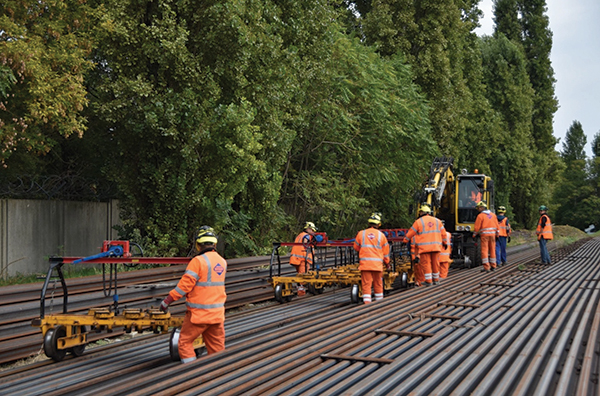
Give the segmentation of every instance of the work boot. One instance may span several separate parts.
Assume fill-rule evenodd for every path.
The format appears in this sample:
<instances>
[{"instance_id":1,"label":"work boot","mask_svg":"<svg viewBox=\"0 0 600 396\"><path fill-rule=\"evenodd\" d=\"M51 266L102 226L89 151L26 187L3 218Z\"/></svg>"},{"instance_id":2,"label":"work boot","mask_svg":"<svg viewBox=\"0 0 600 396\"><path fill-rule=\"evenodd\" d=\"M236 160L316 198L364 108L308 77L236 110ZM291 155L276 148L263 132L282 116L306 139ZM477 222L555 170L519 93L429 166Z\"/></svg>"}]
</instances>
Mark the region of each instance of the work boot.
<instances>
[{"instance_id":1,"label":"work boot","mask_svg":"<svg viewBox=\"0 0 600 396\"><path fill-rule=\"evenodd\" d=\"M491 271L489 269L485 269L485 268L480 271L482 272L486 272L486 273Z\"/></svg>"},{"instance_id":2,"label":"work boot","mask_svg":"<svg viewBox=\"0 0 600 396\"><path fill-rule=\"evenodd\" d=\"M432 283L430 282L424 282L423 285L426 286L432 286Z\"/></svg>"},{"instance_id":3,"label":"work boot","mask_svg":"<svg viewBox=\"0 0 600 396\"><path fill-rule=\"evenodd\" d=\"M434 282L433 280L433 285L438 285L440 283L439 280L435 280Z\"/></svg>"}]
</instances>

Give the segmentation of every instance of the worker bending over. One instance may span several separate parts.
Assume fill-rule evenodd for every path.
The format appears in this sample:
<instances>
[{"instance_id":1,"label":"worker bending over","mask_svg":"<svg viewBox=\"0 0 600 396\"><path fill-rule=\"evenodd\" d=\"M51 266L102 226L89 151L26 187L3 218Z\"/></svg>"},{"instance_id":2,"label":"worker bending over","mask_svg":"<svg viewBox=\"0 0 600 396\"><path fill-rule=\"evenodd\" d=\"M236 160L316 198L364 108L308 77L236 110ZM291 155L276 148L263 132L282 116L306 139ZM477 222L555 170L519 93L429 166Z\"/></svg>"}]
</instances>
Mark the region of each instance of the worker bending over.
<instances>
[{"instance_id":1,"label":"worker bending over","mask_svg":"<svg viewBox=\"0 0 600 396\"><path fill-rule=\"evenodd\" d=\"M196 239L196 248L200 253L188 263L184 274L177 285L161 303L160 309L166 313L170 304L185 296L187 309L180 333L178 348L182 363L186 363L196 360L196 355L193 346L193 341L202 335L208 355L225 349L225 332L224 328L226 295L225 288L225 279L227 267L226 261L215 251L217 238L211 227L203 226L198 233Z\"/></svg>"},{"instance_id":2,"label":"worker bending over","mask_svg":"<svg viewBox=\"0 0 600 396\"><path fill-rule=\"evenodd\" d=\"M371 287L373 287L375 301L380 300L384 298L383 285L383 277L384 263L389 269L390 255L390 249L387 238L382 232L378 230L381 224L381 215L374 212L368 220L369 228L361 231L356 235L353 246L359 255L359 269L361 272L361 286L364 304L372 303Z\"/></svg>"},{"instance_id":3,"label":"worker bending over","mask_svg":"<svg viewBox=\"0 0 600 396\"><path fill-rule=\"evenodd\" d=\"M419 262L415 264L422 268L415 271L416 284L419 286L423 285L428 286L439 283L439 264L440 252L446 249L446 231L441 221L430 214L431 210L429 206L424 204L420 208L418 213L419 217L413 224L405 236L404 242L408 243L414 236L417 254Z\"/></svg>"},{"instance_id":4,"label":"worker bending over","mask_svg":"<svg viewBox=\"0 0 600 396\"><path fill-rule=\"evenodd\" d=\"M295 238L294 243L299 244L292 247L290 258L290 264L294 266L298 274L306 273L313 265L314 257L314 249L310 244L317 230L315 224L311 222L306 222L302 232ZM306 294L306 290L303 284L298 284L297 296L303 296Z\"/></svg>"},{"instance_id":5,"label":"worker bending over","mask_svg":"<svg viewBox=\"0 0 600 396\"><path fill-rule=\"evenodd\" d=\"M477 209L479 213L476 219L473 237L480 236L481 250L481 256L483 268L482 272L494 271L496 268L496 241L499 235L498 221L496 215L487 209L487 204L481 200L477 205Z\"/></svg>"}]
</instances>

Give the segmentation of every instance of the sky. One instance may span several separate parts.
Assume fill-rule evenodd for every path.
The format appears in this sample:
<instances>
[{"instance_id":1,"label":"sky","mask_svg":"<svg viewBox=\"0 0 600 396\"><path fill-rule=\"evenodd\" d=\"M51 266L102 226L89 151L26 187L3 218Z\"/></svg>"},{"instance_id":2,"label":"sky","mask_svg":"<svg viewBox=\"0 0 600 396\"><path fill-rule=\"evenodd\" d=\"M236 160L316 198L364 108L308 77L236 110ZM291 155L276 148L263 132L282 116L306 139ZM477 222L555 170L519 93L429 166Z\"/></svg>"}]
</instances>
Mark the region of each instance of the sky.
<instances>
[{"instance_id":1,"label":"sky","mask_svg":"<svg viewBox=\"0 0 600 396\"><path fill-rule=\"evenodd\" d=\"M600 0L546 0L549 27L553 34L551 60L555 78L555 93L560 106L554 117L554 136L561 139L555 147L557 151L562 151L566 133L575 120L580 122L587 137L586 152L588 157L592 157L591 144L594 137L600 130ZM481 0L479 7L484 13L480 28L475 31L479 35L491 35L494 29L493 14L493 0Z\"/></svg>"}]
</instances>

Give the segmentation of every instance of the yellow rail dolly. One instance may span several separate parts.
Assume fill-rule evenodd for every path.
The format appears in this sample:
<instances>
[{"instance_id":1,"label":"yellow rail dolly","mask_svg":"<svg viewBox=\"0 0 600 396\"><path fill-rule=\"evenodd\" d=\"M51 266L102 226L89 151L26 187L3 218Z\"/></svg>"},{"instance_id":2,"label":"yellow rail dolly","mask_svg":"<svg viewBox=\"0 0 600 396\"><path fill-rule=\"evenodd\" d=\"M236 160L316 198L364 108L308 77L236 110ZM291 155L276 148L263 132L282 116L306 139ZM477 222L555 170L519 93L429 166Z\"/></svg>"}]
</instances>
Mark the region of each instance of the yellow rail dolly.
<instances>
[{"instance_id":1,"label":"yellow rail dolly","mask_svg":"<svg viewBox=\"0 0 600 396\"><path fill-rule=\"evenodd\" d=\"M325 286L351 286L351 303L358 303L362 296L361 285L361 274L358 268L358 256L352 245L355 240L328 241L326 235L318 234L314 237L306 240L302 243L274 242L270 264L270 274L269 281L274 289L275 300L281 303L290 302L294 295L294 284L305 284L311 294L321 294ZM396 229L394 230L382 230L390 242L391 268L384 271L384 291L388 292L394 289L393 284L400 275L401 287L407 288L410 283L414 283L414 277L409 246L402 242L406 230ZM291 276L281 276L281 259L279 247L289 247L303 245L306 249L307 254L312 256L312 266L304 273ZM332 265L327 265L328 252L329 248L334 248L335 252ZM320 259L315 261L315 257Z\"/></svg>"},{"instance_id":2,"label":"yellow rail dolly","mask_svg":"<svg viewBox=\"0 0 600 396\"><path fill-rule=\"evenodd\" d=\"M104 331L110 332L115 328L124 328L126 332L151 330L155 333L168 333L170 328L173 328L169 344L170 357L174 361L180 361L178 347L180 327L183 323L184 317L174 317L168 312L163 312L158 309L125 309L120 313L118 303L116 265L121 264L128 266L140 264L187 264L191 258L187 257L161 258L134 257L129 250L130 246L128 241L105 241L101 253L96 255L83 258L71 257L50 257L50 266L41 293L40 317L32 320L32 326L41 328L43 336L43 348L46 355L56 361L62 361L68 352L77 357L82 355L88 342L88 329L96 333ZM108 308L91 308L86 315L68 314L68 291L62 268L63 264L75 264L83 262L96 264L111 265L111 277L109 291L104 285L104 293L106 297L110 296L113 283L112 275L114 271L114 283L113 306ZM60 280L63 292L63 314L45 315L45 298L49 284L55 270ZM194 341L194 349L204 346L203 341L200 337ZM136 255L142 255L141 248Z\"/></svg>"}]
</instances>

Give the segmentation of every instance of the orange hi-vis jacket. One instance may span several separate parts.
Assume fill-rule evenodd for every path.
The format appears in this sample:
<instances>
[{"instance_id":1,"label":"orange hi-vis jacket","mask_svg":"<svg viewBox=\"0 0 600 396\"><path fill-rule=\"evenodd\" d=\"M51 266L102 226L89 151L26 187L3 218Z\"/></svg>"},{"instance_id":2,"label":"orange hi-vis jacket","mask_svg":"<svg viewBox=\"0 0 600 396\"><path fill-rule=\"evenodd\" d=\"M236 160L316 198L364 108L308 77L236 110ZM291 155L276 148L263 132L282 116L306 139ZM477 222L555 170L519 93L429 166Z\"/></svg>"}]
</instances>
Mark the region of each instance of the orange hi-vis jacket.
<instances>
[{"instance_id":1,"label":"orange hi-vis jacket","mask_svg":"<svg viewBox=\"0 0 600 396\"><path fill-rule=\"evenodd\" d=\"M311 235L305 232L301 232L295 239L294 243L299 243L303 245L296 245L292 247L290 259L290 264L295 265L301 265L305 260L307 264L312 264L313 260L313 255L309 251L307 255L307 249L304 244L308 243L311 239Z\"/></svg>"},{"instance_id":2,"label":"orange hi-vis jacket","mask_svg":"<svg viewBox=\"0 0 600 396\"><path fill-rule=\"evenodd\" d=\"M542 237L546 240L552 240L553 238L553 231L551 222L549 217L547 214L543 214L540 218L538 222L537 228L536 230L537 238L539 241ZM541 220L545 218L545 223ZM544 226L542 226L542 223L544 223Z\"/></svg>"},{"instance_id":3,"label":"orange hi-vis jacket","mask_svg":"<svg viewBox=\"0 0 600 396\"><path fill-rule=\"evenodd\" d=\"M499 230L499 236L506 237L510 235L511 233L511 229L509 224L508 223L508 218L506 217L502 217L504 218L498 220Z\"/></svg>"},{"instance_id":4,"label":"orange hi-vis jacket","mask_svg":"<svg viewBox=\"0 0 600 396\"><path fill-rule=\"evenodd\" d=\"M383 264L388 264L390 261L390 249L388 241L385 235L376 228L370 227L370 228L360 231L355 238L353 246L356 251L359 252L359 270L364 271L384 271Z\"/></svg>"},{"instance_id":5,"label":"orange hi-vis jacket","mask_svg":"<svg viewBox=\"0 0 600 396\"><path fill-rule=\"evenodd\" d=\"M481 236L488 235L496 237L499 233L499 227L498 223L497 216L489 210L483 210L476 218L474 231Z\"/></svg>"},{"instance_id":6,"label":"orange hi-vis jacket","mask_svg":"<svg viewBox=\"0 0 600 396\"><path fill-rule=\"evenodd\" d=\"M407 233L405 237L405 242L409 241L414 235L418 254L443 251L443 241L446 237L444 226L440 220L430 215L424 215L417 219Z\"/></svg>"},{"instance_id":7,"label":"orange hi-vis jacket","mask_svg":"<svg viewBox=\"0 0 600 396\"><path fill-rule=\"evenodd\" d=\"M446 230L445 237L446 249L442 250L440 254L439 261L442 262L449 262L451 254L452 248L451 244L452 240L452 234Z\"/></svg>"},{"instance_id":8,"label":"orange hi-vis jacket","mask_svg":"<svg viewBox=\"0 0 600 396\"><path fill-rule=\"evenodd\" d=\"M195 324L214 324L223 323L225 319L225 304L226 300L225 281L227 266L226 260L221 257L216 251L209 251L195 257L189 262L184 274L178 283L175 289L171 290L169 295L176 301L186 295L186 307L191 313L191 322Z\"/></svg>"}]
</instances>

